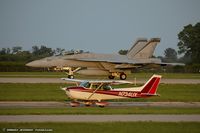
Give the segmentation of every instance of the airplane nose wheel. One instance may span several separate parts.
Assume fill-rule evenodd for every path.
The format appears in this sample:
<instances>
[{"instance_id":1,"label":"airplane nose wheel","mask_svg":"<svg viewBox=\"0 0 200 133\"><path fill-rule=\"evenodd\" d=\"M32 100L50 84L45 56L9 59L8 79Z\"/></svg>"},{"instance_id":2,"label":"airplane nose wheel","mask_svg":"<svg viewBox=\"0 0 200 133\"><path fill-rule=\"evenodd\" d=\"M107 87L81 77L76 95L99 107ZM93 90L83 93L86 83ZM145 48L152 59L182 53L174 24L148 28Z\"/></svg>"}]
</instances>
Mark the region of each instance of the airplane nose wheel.
<instances>
[{"instance_id":1,"label":"airplane nose wheel","mask_svg":"<svg viewBox=\"0 0 200 133\"><path fill-rule=\"evenodd\" d=\"M120 75L120 79L123 80L124 80L128 77L127 76L125 73L121 73Z\"/></svg>"},{"instance_id":2,"label":"airplane nose wheel","mask_svg":"<svg viewBox=\"0 0 200 133\"><path fill-rule=\"evenodd\" d=\"M74 76L72 75L68 75L68 78L73 79L74 79Z\"/></svg>"},{"instance_id":3,"label":"airplane nose wheel","mask_svg":"<svg viewBox=\"0 0 200 133\"><path fill-rule=\"evenodd\" d=\"M72 107L76 107L80 106L80 103L75 101L71 102L70 103L71 108Z\"/></svg>"}]
</instances>

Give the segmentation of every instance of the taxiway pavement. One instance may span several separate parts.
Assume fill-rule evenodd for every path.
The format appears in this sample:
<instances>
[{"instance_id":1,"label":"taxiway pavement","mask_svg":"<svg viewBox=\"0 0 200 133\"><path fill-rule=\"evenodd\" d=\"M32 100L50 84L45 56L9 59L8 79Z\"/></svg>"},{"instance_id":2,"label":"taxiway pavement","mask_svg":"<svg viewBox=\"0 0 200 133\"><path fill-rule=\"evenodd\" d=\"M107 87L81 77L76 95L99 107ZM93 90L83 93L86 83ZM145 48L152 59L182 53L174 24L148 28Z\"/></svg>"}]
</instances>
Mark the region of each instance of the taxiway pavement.
<instances>
[{"instance_id":1,"label":"taxiway pavement","mask_svg":"<svg viewBox=\"0 0 200 133\"><path fill-rule=\"evenodd\" d=\"M117 122L115 121L122 122L126 122L145 121L164 122L200 122L200 115L151 115L147 114L149 115L1 115L0 118L0 122Z\"/></svg>"},{"instance_id":2,"label":"taxiway pavement","mask_svg":"<svg viewBox=\"0 0 200 133\"><path fill-rule=\"evenodd\" d=\"M109 102L108 108L109 107L172 107L189 108L200 108L200 102ZM20 101L1 101L0 104L0 109L3 108L55 108L70 107L69 102L62 102L48 101L38 102L32 101L28 102ZM83 107L85 106L81 106L79 107Z\"/></svg>"},{"instance_id":3,"label":"taxiway pavement","mask_svg":"<svg viewBox=\"0 0 200 133\"><path fill-rule=\"evenodd\" d=\"M15 78L11 77L11 78L4 77L0 77L0 83L73 83L71 82L66 81L59 79L61 78ZM170 84L200 84L200 79L163 79L165 78L161 79L161 83ZM149 79L140 79L136 80L137 85L138 84L141 84L146 82ZM133 80L127 80L132 82L134 83L135 81Z\"/></svg>"}]
</instances>

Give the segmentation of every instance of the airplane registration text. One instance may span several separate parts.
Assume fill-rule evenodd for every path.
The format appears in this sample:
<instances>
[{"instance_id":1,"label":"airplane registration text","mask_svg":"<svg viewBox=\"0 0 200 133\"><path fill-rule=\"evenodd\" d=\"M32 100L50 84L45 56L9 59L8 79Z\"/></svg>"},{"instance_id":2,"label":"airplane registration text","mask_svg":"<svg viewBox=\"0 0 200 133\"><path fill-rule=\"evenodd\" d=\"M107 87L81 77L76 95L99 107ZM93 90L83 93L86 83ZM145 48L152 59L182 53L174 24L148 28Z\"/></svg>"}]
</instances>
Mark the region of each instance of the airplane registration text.
<instances>
[{"instance_id":1,"label":"airplane registration text","mask_svg":"<svg viewBox=\"0 0 200 133\"><path fill-rule=\"evenodd\" d=\"M119 96L128 97L137 97L137 93L133 92L122 92L124 91L118 93Z\"/></svg>"}]
</instances>

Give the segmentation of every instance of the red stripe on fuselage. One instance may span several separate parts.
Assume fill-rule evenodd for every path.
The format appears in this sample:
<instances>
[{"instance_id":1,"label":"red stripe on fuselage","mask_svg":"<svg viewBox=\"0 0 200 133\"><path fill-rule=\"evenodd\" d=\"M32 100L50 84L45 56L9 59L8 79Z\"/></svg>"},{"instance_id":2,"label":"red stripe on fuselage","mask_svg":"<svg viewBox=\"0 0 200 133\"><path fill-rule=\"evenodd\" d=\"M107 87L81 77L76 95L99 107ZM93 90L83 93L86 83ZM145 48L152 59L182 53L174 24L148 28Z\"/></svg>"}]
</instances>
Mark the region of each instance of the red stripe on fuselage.
<instances>
[{"instance_id":1,"label":"red stripe on fuselage","mask_svg":"<svg viewBox=\"0 0 200 133\"><path fill-rule=\"evenodd\" d=\"M141 94L140 92L132 91L120 91L106 90L108 91L102 90L98 90L96 91L93 89L86 89L82 87L72 87L68 88L69 92L70 90L83 92L94 93L94 90L95 92L95 94L99 94L110 95L123 97L132 98L146 97L146 96Z\"/></svg>"}]
</instances>

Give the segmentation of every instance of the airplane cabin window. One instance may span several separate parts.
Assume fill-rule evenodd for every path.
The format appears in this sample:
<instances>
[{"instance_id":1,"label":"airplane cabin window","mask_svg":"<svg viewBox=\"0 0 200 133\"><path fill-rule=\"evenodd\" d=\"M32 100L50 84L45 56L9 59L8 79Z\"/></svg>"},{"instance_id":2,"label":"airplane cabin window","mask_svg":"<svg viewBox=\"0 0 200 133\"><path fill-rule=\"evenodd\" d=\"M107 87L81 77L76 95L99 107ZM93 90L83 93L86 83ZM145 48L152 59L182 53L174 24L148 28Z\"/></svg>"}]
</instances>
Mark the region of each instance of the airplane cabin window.
<instances>
[{"instance_id":1,"label":"airplane cabin window","mask_svg":"<svg viewBox=\"0 0 200 133\"><path fill-rule=\"evenodd\" d=\"M83 82L79 85L86 88L89 88L90 87L90 83L88 82Z\"/></svg>"}]
</instances>

